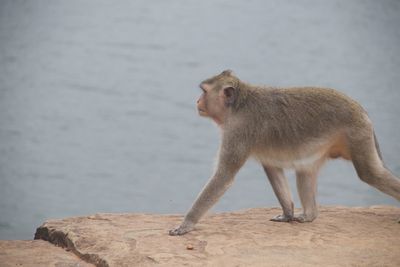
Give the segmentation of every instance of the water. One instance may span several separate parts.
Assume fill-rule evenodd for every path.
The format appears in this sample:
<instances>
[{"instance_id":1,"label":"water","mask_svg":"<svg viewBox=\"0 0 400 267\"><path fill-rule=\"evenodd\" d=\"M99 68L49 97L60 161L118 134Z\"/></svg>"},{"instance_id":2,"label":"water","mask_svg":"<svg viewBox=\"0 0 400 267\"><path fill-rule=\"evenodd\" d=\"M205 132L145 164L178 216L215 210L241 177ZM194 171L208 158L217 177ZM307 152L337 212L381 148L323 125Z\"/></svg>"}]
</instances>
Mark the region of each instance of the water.
<instances>
[{"instance_id":1,"label":"water","mask_svg":"<svg viewBox=\"0 0 400 267\"><path fill-rule=\"evenodd\" d=\"M241 79L254 83L280 86L313 85L334 87L356 99L367 109L374 124L387 166L400 176L400 137L399 133L400 99L400 3L396 1L245 1L37 1L2 1L0 7L0 239L31 239L37 226L47 219L103 212L184 213L212 173L219 135L213 123L197 116L194 103L199 93L197 86L200 81L227 68L233 69ZM325 166L319 178L319 204L358 206L381 204L400 205L397 201L362 183L349 163L342 161L332 161ZM213 210L222 211L264 206L278 206L277 202L261 168L254 162L248 162L240 172L233 186ZM293 173L289 171L292 192L296 197Z\"/></svg>"}]
</instances>

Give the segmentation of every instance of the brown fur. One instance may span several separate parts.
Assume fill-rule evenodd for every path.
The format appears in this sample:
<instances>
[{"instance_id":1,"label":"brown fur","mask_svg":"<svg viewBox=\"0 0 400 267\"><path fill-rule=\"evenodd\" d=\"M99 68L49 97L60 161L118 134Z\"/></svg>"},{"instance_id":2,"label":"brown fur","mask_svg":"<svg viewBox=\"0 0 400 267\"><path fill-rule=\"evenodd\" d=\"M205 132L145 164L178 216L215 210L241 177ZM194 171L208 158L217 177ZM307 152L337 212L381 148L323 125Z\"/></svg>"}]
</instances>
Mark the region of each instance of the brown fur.
<instances>
[{"instance_id":1,"label":"brown fur","mask_svg":"<svg viewBox=\"0 0 400 267\"><path fill-rule=\"evenodd\" d=\"M222 139L219 155L218 166L215 173L196 200L181 226L170 231L170 235L179 235L190 231L198 221L227 190L238 170L250 156L255 157L262 164L283 209L283 214L271 219L275 221L292 221L309 222L315 219L317 215L316 188L318 171L326 159L339 157L352 161L359 176L362 180L396 199L400 200L400 180L385 168L373 128L372 124L366 112L358 103L347 96L333 89L312 87L279 88L262 86L254 86L240 80L229 71L225 71L204 81L199 85L204 91L197 103L200 115L212 118L222 128ZM284 167L296 169L298 191L303 208L303 214L293 215L293 204L287 182L283 172Z\"/></svg>"}]
</instances>

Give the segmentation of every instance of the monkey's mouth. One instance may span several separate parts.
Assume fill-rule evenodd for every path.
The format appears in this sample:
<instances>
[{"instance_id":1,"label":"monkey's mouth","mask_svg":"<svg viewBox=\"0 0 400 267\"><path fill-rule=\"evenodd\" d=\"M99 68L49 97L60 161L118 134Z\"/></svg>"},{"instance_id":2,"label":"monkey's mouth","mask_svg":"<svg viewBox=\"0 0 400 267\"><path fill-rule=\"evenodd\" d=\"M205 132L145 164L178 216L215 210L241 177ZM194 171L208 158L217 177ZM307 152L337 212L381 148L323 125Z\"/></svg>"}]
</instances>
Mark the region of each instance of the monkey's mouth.
<instances>
[{"instance_id":1,"label":"monkey's mouth","mask_svg":"<svg viewBox=\"0 0 400 267\"><path fill-rule=\"evenodd\" d=\"M198 113L201 115L205 115L206 113L206 111L202 109L198 108Z\"/></svg>"}]
</instances>

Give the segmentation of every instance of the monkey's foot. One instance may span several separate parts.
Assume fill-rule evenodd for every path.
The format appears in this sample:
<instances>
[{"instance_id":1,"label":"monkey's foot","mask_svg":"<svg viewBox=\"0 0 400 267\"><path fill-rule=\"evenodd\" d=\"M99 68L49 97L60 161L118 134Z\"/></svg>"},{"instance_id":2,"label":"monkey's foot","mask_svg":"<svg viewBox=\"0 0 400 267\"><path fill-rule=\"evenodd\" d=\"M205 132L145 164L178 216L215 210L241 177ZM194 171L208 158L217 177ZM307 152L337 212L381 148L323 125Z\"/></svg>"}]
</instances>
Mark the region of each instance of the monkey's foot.
<instances>
[{"instance_id":1,"label":"monkey's foot","mask_svg":"<svg viewBox=\"0 0 400 267\"><path fill-rule=\"evenodd\" d=\"M289 222L293 220L293 216L288 215L284 215L284 214L282 215L278 215L270 219L270 221L279 222Z\"/></svg>"},{"instance_id":2,"label":"monkey's foot","mask_svg":"<svg viewBox=\"0 0 400 267\"><path fill-rule=\"evenodd\" d=\"M194 225L192 224L187 224L183 223L178 227L169 231L169 235L173 236L182 235L186 234L186 233L191 231L192 229L193 231Z\"/></svg>"},{"instance_id":3,"label":"monkey's foot","mask_svg":"<svg viewBox=\"0 0 400 267\"><path fill-rule=\"evenodd\" d=\"M301 213L303 214L295 214L295 215L292 220L300 223L311 222L318 216L314 215L308 215Z\"/></svg>"}]
</instances>

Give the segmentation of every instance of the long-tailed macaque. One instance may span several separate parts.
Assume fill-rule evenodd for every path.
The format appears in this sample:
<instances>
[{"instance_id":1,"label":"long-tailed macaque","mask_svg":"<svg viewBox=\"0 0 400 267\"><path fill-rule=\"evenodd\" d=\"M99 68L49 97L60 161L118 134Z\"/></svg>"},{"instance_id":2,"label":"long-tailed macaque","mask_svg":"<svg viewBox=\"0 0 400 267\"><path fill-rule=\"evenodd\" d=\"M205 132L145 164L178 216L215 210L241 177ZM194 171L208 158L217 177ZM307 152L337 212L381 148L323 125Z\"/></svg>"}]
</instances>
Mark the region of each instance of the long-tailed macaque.
<instances>
[{"instance_id":1,"label":"long-tailed macaque","mask_svg":"<svg viewBox=\"0 0 400 267\"><path fill-rule=\"evenodd\" d=\"M253 86L238 79L228 69L220 74L205 80L200 85L202 93L197 102L198 113L202 116L209 117L217 123L222 132L222 137L217 166L215 173L199 195L180 226L170 231L169 235L182 235L192 230L201 217L210 209L231 185L235 175L249 157L253 157L261 163L283 210L283 214L270 219L279 222L297 221L302 222L312 222L318 215L316 199L317 183L317 175L320 168L327 159L340 157L352 161L356 171L361 180L400 201L400 180L385 167L374 132L372 124L365 111L358 103L347 96L335 90L310 87L281 89L270 87ZM303 210L301 214L294 214L293 203L287 180L282 170L286 168L292 168L296 170L297 187Z\"/></svg>"}]
</instances>

